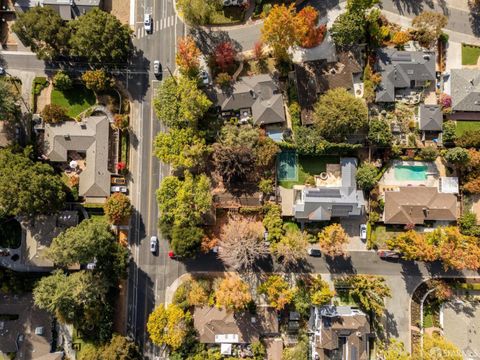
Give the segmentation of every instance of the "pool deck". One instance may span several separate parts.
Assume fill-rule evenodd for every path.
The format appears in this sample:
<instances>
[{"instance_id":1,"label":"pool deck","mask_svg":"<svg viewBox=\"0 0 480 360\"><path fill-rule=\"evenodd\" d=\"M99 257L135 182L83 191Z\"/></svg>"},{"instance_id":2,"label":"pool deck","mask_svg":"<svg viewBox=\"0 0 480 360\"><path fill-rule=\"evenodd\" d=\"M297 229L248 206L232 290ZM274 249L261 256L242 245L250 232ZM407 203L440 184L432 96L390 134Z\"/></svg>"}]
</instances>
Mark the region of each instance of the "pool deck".
<instances>
[{"instance_id":1,"label":"pool deck","mask_svg":"<svg viewBox=\"0 0 480 360\"><path fill-rule=\"evenodd\" d=\"M395 190L399 187L410 186L419 186L438 187L439 178L442 176L442 172L439 168L439 164L436 162L410 161L394 160L390 168L385 173L379 183L380 192L387 190ZM426 166L426 180L398 180L395 176L395 166ZM444 173L444 166L440 162L440 164Z\"/></svg>"}]
</instances>

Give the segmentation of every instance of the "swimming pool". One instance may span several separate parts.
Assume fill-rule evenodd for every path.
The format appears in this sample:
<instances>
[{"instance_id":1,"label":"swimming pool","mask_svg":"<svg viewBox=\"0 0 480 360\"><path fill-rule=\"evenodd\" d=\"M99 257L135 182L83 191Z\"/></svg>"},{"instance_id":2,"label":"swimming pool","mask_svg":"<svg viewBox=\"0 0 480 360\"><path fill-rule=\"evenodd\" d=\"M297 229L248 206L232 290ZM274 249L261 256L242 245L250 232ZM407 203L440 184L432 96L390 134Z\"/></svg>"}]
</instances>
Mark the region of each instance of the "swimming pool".
<instances>
[{"instance_id":1,"label":"swimming pool","mask_svg":"<svg viewBox=\"0 0 480 360\"><path fill-rule=\"evenodd\" d=\"M428 167L425 165L397 165L394 169L394 175L396 180L405 181L425 181L427 177L426 172Z\"/></svg>"}]
</instances>

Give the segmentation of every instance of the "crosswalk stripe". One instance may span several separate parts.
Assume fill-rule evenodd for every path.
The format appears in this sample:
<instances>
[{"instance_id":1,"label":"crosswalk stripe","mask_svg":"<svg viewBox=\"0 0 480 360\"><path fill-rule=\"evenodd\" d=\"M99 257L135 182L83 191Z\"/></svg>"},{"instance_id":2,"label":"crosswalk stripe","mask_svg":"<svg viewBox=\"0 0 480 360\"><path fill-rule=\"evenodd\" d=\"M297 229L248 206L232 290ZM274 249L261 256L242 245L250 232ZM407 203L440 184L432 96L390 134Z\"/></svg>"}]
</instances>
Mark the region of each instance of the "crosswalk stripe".
<instances>
[{"instance_id":1,"label":"crosswalk stripe","mask_svg":"<svg viewBox=\"0 0 480 360\"><path fill-rule=\"evenodd\" d=\"M137 30L137 37L140 38L141 30L140 26Z\"/></svg>"},{"instance_id":2,"label":"crosswalk stripe","mask_svg":"<svg viewBox=\"0 0 480 360\"><path fill-rule=\"evenodd\" d=\"M158 32L159 28L160 30L159 26L159 22L158 19L155 23L155 28Z\"/></svg>"}]
</instances>

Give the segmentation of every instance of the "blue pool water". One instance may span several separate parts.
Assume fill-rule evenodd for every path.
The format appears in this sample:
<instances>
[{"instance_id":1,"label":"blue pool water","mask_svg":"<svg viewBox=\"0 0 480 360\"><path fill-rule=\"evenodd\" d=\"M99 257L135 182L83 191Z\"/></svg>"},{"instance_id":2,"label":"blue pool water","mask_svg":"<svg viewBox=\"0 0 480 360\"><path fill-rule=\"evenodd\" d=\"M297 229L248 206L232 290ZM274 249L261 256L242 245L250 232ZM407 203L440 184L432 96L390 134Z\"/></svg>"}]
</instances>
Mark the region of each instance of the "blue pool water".
<instances>
[{"instance_id":1,"label":"blue pool water","mask_svg":"<svg viewBox=\"0 0 480 360\"><path fill-rule=\"evenodd\" d=\"M397 165L394 169L394 175L396 180L405 181L423 181L427 179L426 171L428 167L425 165Z\"/></svg>"}]
</instances>

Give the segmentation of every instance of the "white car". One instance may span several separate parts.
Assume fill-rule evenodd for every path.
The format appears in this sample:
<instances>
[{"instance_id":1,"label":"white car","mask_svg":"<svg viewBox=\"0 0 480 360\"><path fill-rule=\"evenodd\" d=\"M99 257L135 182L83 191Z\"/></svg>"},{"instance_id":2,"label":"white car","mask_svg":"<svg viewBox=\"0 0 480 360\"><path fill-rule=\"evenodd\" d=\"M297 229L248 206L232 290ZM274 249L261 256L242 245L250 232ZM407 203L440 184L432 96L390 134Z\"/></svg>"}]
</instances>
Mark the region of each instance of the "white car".
<instances>
[{"instance_id":1,"label":"white car","mask_svg":"<svg viewBox=\"0 0 480 360\"><path fill-rule=\"evenodd\" d=\"M148 34L152 32L153 21L152 20L151 14L145 14L144 17L144 27L147 34L148 32Z\"/></svg>"},{"instance_id":2,"label":"white car","mask_svg":"<svg viewBox=\"0 0 480 360\"><path fill-rule=\"evenodd\" d=\"M113 193L117 192L126 193L128 192L128 190L126 186L111 186L111 192Z\"/></svg>"},{"instance_id":3,"label":"white car","mask_svg":"<svg viewBox=\"0 0 480 360\"><path fill-rule=\"evenodd\" d=\"M204 70L202 70L199 74L200 79L203 85L207 86L210 85L210 78L208 73Z\"/></svg>"},{"instance_id":4,"label":"white car","mask_svg":"<svg viewBox=\"0 0 480 360\"><path fill-rule=\"evenodd\" d=\"M153 71L154 75L158 77L161 73L160 66L160 62L159 60L155 60L153 63Z\"/></svg>"},{"instance_id":5,"label":"white car","mask_svg":"<svg viewBox=\"0 0 480 360\"><path fill-rule=\"evenodd\" d=\"M157 252L158 248L158 240L157 236L152 236L150 240L150 250L154 255Z\"/></svg>"},{"instance_id":6,"label":"white car","mask_svg":"<svg viewBox=\"0 0 480 360\"><path fill-rule=\"evenodd\" d=\"M360 239L362 240L366 240L367 238L367 228L366 224L361 224L360 227Z\"/></svg>"},{"instance_id":7,"label":"white car","mask_svg":"<svg viewBox=\"0 0 480 360\"><path fill-rule=\"evenodd\" d=\"M4 68L0 66L0 75L5 75L5 69Z\"/></svg>"}]
</instances>

